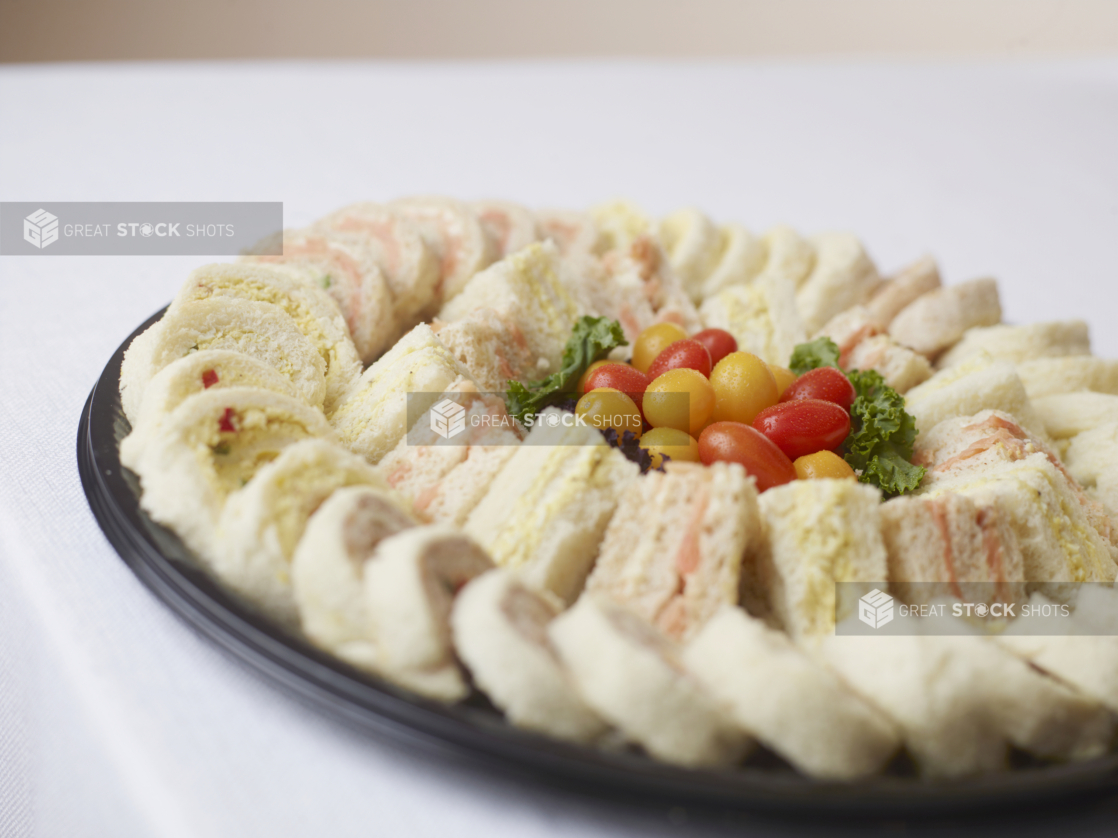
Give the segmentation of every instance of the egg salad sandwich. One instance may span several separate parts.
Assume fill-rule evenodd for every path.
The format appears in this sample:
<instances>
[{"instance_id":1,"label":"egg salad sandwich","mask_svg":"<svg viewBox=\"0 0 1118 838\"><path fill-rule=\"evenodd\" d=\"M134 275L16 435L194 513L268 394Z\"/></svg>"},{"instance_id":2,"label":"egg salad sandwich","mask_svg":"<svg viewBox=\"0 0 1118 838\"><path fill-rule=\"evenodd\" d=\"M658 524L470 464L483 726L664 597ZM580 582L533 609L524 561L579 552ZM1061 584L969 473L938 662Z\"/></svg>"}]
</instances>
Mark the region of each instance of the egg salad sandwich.
<instances>
[{"instance_id":1,"label":"egg salad sandwich","mask_svg":"<svg viewBox=\"0 0 1118 838\"><path fill-rule=\"evenodd\" d=\"M531 588L548 591L570 604L578 596L596 558L603 535L617 504L639 473L639 467L607 444L599 431L588 425L573 425L574 415L549 407L540 413L527 437L492 480L487 491L466 520L465 531L485 549L499 566L515 569Z\"/></svg>"},{"instance_id":2,"label":"egg salad sandwich","mask_svg":"<svg viewBox=\"0 0 1118 838\"><path fill-rule=\"evenodd\" d=\"M331 442L309 439L294 443L282 450L277 458L261 467L243 488L230 494L222 512L212 565L216 573L229 587L284 624L293 626L297 621L297 612L291 584L291 565L294 553L309 518L337 488L355 485L369 485L382 489L387 488L382 479L364 459Z\"/></svg>"},{"instance_id":3,"label":"egg salad sandwich","mask_svg":"<svg viewBox=\"0 0 1118 838\"><path fill-rule=\"evenodd\" d=\"M452 438L444 438L433 430L432 418L434 407L418 420L409 436L404 438L377 464L377 470L392 487L411 502L416 513L427 520L462 526L503 466L513 455L521 440L517 424L508 417L503 401L493 395L478 393L470 382L461 380L449 389L447 398L463 408L463 429Z\"/></svg>"},{"instance_id":4,"label":"egg salad sandwich","mask_svg":"<svg viewBox=\"0 0 1118 838\"><path fill-rule=\"evenodd\" d=\"M898 341L931 359L960 341L967 330L976 327L1000 324L1002 314L996 279L984 278L936 289L922 295L896 314L889 326L889 333Z\"/></svg>"},{"instance_id":5,"label":"egg salad sandwich","mask_svg":"<svg viewBox=\"0 0 1118 838\"><path fill-rule=\"evenodd\" d=\"M704 327L724 329L734 336L739 349L759 356L768 363L783 366L787 364L796 346L807 341L807 332L796 305L795 285L766 270L749 284L729 285L705 300L698 310Z\"/></svg>"},{"instance_id":6,"label":"egg salad sandwich","mask_svg":"<svg viewBox=\"0 0 1118 838\"><path fill-rule=\"evenodd\" d=\"M988 638L964 633L944 637L921 633L921 620L899 614L893 621L904 621L904 634L889 636L831 636L824 639L818 653L861 698L884 711L900 729L907 750L913 757L921 774L930 778L955 778L1006 770L1009 744L1041 758L1072 761L1091 759L1106 753L1113 733L1112 719L1104 708L1081 693L1047 677Z\"/></svg>"},{"instance_id":7,"label":"egg salad sandwich","mask_svg":"<svg viewBox=\"0 0 1118 838\"><path fill-rule=\"evenodd\" d=\"M202 300L174 306L156 323L134 340L126 352L122 363L120 384L122 406L130 421L138 421L147 385L158 372L173 362L194 352L205 350L226 350L244 353L272 367L289 380L298 397L309 406L321 409L325 398L325 363L312 341L303 334L289 315L280 307L268 303L230 299L226 300Z\"/></svg>"},{"instance_id":8,"label":"egg salad sandwich","mask_svg":"<svg viewBox=\"0 0 1118 838\"><path fill-rule=\"evenodd\" d=\"M902 269L895 275L885 280L872 295L866 305L875 324L883 331L887 331L892 321L902 310L922 296L943 287L938 267L933 257L924 256Z\"/></svg>"},{"instance_id":9,"label":"egg salad sandwich","mask_svg":"<svg viewBox=\"0 0 1118 838\"><path fill-rule=\"evenodd\" d=\"M496 248L496 259L502 259L506 256L519 251L533 243L542 240L535 217L529 209L516 203L496 200L474 201L469 205L478 218Z\"/></svg>"},{"instance_id":10,"label":"egg salad sandwich","mask_svg":"<svg viewBox=\"0 0 1118 838\"><path fill-rule=\"evenodd\" d=\"M883 376L887 384L902 394L931 377L933 373L932 367L925 357L900 344L887 334L882 333L868 308L860 305L851 307L835 316L816 335L830 337L840 349L840 364L844 369L875 370Z\"/></svg>"},{"instance_id":11,"label":"egg salad sandwich","mask_svg":"<svg viewBox=\"0 0 1118 838\"><path fill-rule=\"evenodd\" d=\"M236 387L252 387L271 391L293 398L297 396L291 382L274 368L249 355L227 350L201 350L174 361L156 374L145 389L142 405L131 431L121 442L121 460L126 466L137 461L147 440L170 414L188 397L206 390Z\"/></svg>"},{"instance_id":12,"label":"egg salad sandwich","mask_svg":"<svg viewBox=\"0 0 1118 838\"><path fill-rule=\"evenodd\" d=\"M419 324L398 341L395 345L364 372L353 389L331 417L331 422L343 444L374 464L397 445L414 421L459 379L467 377L467 371L426 324Z\"/></svg>"},{"instance_id":13,"label":"egg salad sandwich","mask_svg":"<svg viewBox=\"0 0 1118 838\"><path fill-rule=\"evenodd\" d=\"M742 225L731 222L719 227L718 261L715 267L702 283L702 299L712 296L728 286L751 283L762 271L768 259L768 245L762 237L756 235Z\"/></svg>"},{"instance_id":14,"label":"egg salad sandwich","mask_svg":"<svg viewBox=\"0 0 1118 838\"><path fill-rule=\"evenodd\" d=\"M755 483L738 464L715 463L708 467L698 463L668 462L664 472L649 472L623 495L605 533L597 562L587 582L587 590L608 596L621 603L674 639L683 640L695 634L723 605L738 603L742 561L746 552L761 535Z\"/></svg>"},{"instance_id":15,"label":"egg salad sandwich","mask_svg":"<svg viewBox=\"0 0 1118 838\"><path fill-rule=\"evenodd\" d=\"M382 540L420 523L409 511L400 497L373 482L346 486L337 489L312 513L296 546L291 562L292 592L303 632L313 643L362 669L376 669L376 647L369 633L369 621L364 590L364 566Z\"/></svg>"},{"instance_id":16,"label":"egg salad sandwich","mask_svg":"<svg viewBox=\"0 0 1118 838\"><path fill-rule=\"evenodd\" d=\"M950 368L939 371L926 381L910 389L905 395L905 408L915 419L919 433L926 434L942 421L958 417L972 416L982 411L990 409L1009 414L1021 425L1038 437L1044 434L1045 425L1036 412L1012 363L994 359L985 352L980 352L967 360Z\"/></svg>"},{"instance_id":17,"label":"egg salad sandwich","mask_svg":"<svg viewBox=\"0 0 1118 838\"><path fill-rule=\"evenodd\" d=\"M1015 367L1031 399L1043 396L1086 391L1118 395L1118 361L1086 355L1071 355L1073 356L1036 358L1019 362Z\"/></svg>"},{"instance_id":18,"label":"egg salad sandwich","mask_svg":"<svg viewBox=\"0 0 1118 838\"><path fill-rule=\"evenodd\" d=\"M900 747L900 732L888 716L851 689L826 666L802 650L783 632L773 629L734 606L724 606L683 649L682 661L690 673L696 677L726 713L742 730L788 761L804 775L827 780L852 780L880 772Z\"/></svg>"},{"instance_id":19,"label":"egg salad sandwich","mask_svg":"<svg viewBox=\"0 0 1118 838\"><path fill-rule=\"evenodd\" d=\"M559 276L562 269L557 248L551 242L536 243L500 261L467 282L458 295L443 306L438 315L440 321L447 323L466 317L479 309L491 309L507 322L516 326L544 373L558 369L565 343L580 313L579 305Z\"/></svg>"},{"instance_id":20,"label":"egg salad sandwich","mask_svg":"<svg viewBox=\"0 0 1118 838\"><path fill-rule=\"evenodd\" d=\"M816 332L835 315L853 306L866 303L882 282L877 269L866 253L860 241L853 234L833 232L812 236L811 243L815 252L815 261L811 272L799 285L796 295L797 307L808 334Z\"/></svg>"},{"instance_id":21,"label":"egg salad sandwich","mask_svg":"<svg viewBox=\"0 0 1118 838\"><path fill-rule=\"evenodd\" d=\"M935 498L907 496L891 499L881 506L882 533L887 553L889 590L902 601L909 604L927 604L939 599L952 597L968 602L1024 603L1025 599L1024 559L1008 515L995 504L981 506L965 495L946 494Z\"/></svg>"},{"instance_id":22,"label":"egg salad sandwich","mask_svg":"<svg viewBox=\"0 0 1118 838\"><path fill-rule=\"evenodd\" d=\"M600 594L586 592L574 606L550 622L547 633L585 702L631 741L640 745L656 759L688 767L732 765L742 760L752 742L707 693L700 682L686 670L681 659L681 649L642 618Z\"/></svg>"},{"instance_id":23,"label":"egg salad sandwich","mask_svg":"<svg viewBox=\"0 0 1118 838\"><path fill-rule=\"evenodd\" d=\"M465 585L493 568L493 563L482 548L456 528L440 525L422 525L403 530L380 541L364 568L364 594L368 618L368 629L376 654L376 669L378 673L413 691L438 700L452 702L466 697L470 691L453 649L450 618L455 598Z\"/></svg>"},{"instance_id":24,"label":"egg salad sandwich","mask_svg":"<svg viewBox=\"0 0 1118 838\"><path fill-rule=\"evenodd\" d=\"M743 602L750 611L784 629L794 640L811 644L816 638L833 632L838 614L840 618L852 608L858 597L883 584L887 578L887 557L881 533L880 492L876 488L848 479L797 480L768 490L760 495L759 504L765 536L747 559L743 572ZM836 583L862 583L848 586L839 600Z\"/></svg>"},{"instance_id":25,"label":"egg salad sandwich","mask_svg":"<svg viewBox=\"0 0 1118 838\"><path fill-rule=\"evenodd\" d=\"M435 296L444 302L453 299L473 276L488 267L498 256L497 248L476 212L467 205L449 198L429 196L398 199L387 205L390 210L415 224L436 256L439 268L439 279Z\"/></svg>"},{"instance_id":26,"label":"egg salad sandwich","mask_svg":"<svg viewBox=\"0 0 1118 838\"><path fill-rule=\"evenodd\" d=\"M717 267L722 255L722 242L720 233L713 221L696 208L682 208L660 220L657 226L658 238L672 269L679 278L685 290L696 304L702 300L705 281Z\"/></svg>"},{"instance_id":27,"label":"egg salad sandwich","mask_svg":"<svg viewBox=\"0 0 1118 838\"><path fill-rule=\"evenodd\" d=\"M200 392L185 399L147 439L136 459L124 463L138 475L143 489L140 506L157 522L175 531L190 549L209 563L216 555L215 534L227 497L247 484L263 465L275 459L287 446L305 439L335 440L334 434L321 411L287 396L257 388L234 387Z\"/></svg>"},{"instance_id":28,"label":"egg salad sandwich","mask_svg":"<svg viewBox=\"0 0 1118 838\"><path fill-rule=\"evenodd\" d=\"M395 340L401 330L397 321L392 293L372 251L363 237L319 229L284 231L282 255L255 255L242 257L249 262L292 265L300 268L334 299L342 313L359 356L364 363L370 363Z\"/></svg>"},{"instance_id":29,"label":"egg salad sandwich","mask_svg":"<svg viewBox=\"0 0 1118 838\"><path fill-rule=\"evenodd\" d=\"M390 290L396 318L400 327L409 328L438 304L437 292L440 276L439 261L417 225L403 216L380 204L365 202L350 205L327 216L315 224L316 228L359 238L372 255Z\"/></svg>"},{"instance_id":30,"label":"egg salad sandwich","mask_svg":"<svg viewBox=\"0 0 1118 838\"><path fill-rule=\"evenodd\" d=\"M1021 325L997 325L973 328L966 331L961 340L937 359L937 368L946 368L959 363L982 351L997 359L1007 360L1016 363L1041 357L1055 357L1091 355L1088 325L1082 320L1070 321L1046 322Z\"/></svg>"},{"instance_id":31,"label":"egg salad sandwich","mask_svg":"<svg viewBox=\"0 0 1118 838\"><path fill-rule=\"evenodd\" d=\"M297 270L285 270L282 265L272 266L236 263L207 265L192 272L172 303L172 309L190 302L203 300L238 299L268 303L278 306L290 316L296 327L312 342L323 359L326 390L322 409L329 415L353 385L362 370L361 362L337 304L324 290L308 282Z\"/></svg>"},{"instance_id":32,"label":"egg salad sandwich","mask_svg":"<svg viewBox=\"0 0 1118 838\"><path fill-rule=\"evenodd\" d=\"M459 657L471 674L473 683L487 695L512 724L557 738L583 743L596 742L608 729L608 724L583 700L548 636L548 626L561 613L553 599L533 591L522 584L512 571L496 568L468 582L455 601L451 616L453 643Z\"/></svg>"}]
</instances>

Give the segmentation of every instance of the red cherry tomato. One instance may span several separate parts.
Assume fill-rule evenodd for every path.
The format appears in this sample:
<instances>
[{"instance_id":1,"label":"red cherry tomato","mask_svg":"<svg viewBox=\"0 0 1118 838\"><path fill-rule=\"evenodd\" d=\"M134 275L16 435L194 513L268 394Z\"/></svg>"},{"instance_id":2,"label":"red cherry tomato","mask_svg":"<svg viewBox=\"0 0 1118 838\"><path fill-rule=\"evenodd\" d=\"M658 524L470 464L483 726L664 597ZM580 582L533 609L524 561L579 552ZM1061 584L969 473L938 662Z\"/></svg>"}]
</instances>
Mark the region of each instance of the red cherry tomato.
<instances>
[{"instance_id":1,"label":"red cherry tomato","mask_svg":"<svg viewBox=\"0 0 1118 838\"><path fill-rule=\"evenodd\" d=\"M856 391L847 377L838 369L831 367L820 367L803 374L787 387L780 399L781 403L807 399L817 399L833 402L848 412L856 396Z\"/></svg>"},{"instance_id":2,"label":"red cherry tomato","mask_svg":"<svg viewBox=\"0 0 1118 838\"><path fill-rule=\"evenodd\" d=\"M709 379L712 367L710 351L701 343L691 339L686 339L673 342L657 356L647 370L647 374L650 380L654 380L664 373L676 368L687 368L696 370Z\"/></svg>"},{"instance_id":3,"label":"red cherry tomato","mask_svg":"<svg viewBox=\"0 0 1118 838\"><path fill-rule=\"evenodd\" d=\"M699 438L699 453L701 461L708 466L717 461L741 463L746 472L756 477L758 491L764 491L775 486L784 484L796 479L796 473L791 460L768 438L747 424L730 421L714 422L705 428Z\"/></svg>"},{"instance_id":4,"label":"red cherry tomato","mask_svg":"<svg viewBox=\"0 0 1118 838\"><path fill-rule=\"evenodd\" d=\"M650 382L651 378L633 367L626 364L616 363L608 363L599 367L591 373L586 382L586 392L601 388L612 388L628 395L636 404L638 408L642 407L643 395Z\"/></svg>"},{"instance_id":5,"label":"red cherry tomato","mask_svg":"<svg viewBox=\"0 0 1118 838\"><path fill-rule=\"evenodd\" d=\"M791 460L823 450L833 450L839 447L850 433L851 425L849 414L836 403L819 399L803 399L792 402L778 404L759 412L752 426L770 439Z\"/></svg>"},{"instance_id":6,"label":"red cherry tomato","mask_svg":"<svg viewBox=\"0 0 1118 838\"><path fill-rule=\"evenodd\" d=\"M710 328L696 333L691 339L697 341L706 347L710 355L712 367L729 354L738 350L737 340L727 331L716 328Z\"/></svg>"}]
</instances>

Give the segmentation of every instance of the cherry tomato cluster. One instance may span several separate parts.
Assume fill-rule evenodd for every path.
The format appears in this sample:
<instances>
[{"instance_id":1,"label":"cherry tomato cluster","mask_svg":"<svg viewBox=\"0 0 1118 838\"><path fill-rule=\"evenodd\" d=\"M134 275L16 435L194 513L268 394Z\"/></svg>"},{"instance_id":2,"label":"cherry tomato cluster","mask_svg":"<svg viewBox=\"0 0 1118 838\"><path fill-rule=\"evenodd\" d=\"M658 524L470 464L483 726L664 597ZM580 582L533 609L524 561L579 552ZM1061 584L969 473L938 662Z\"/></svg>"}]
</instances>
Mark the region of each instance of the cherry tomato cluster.
<instances>
[{"instance_id":1,"label":"cherry tomato cluster","mask_svg":"<svg viewBox=\"0 0 1118 838\"><path fill-rule=\"evenodd\" d=\"M849 411L857 393L841 370L821 367L798 377L786 368L770 365L754 354L738 351L735 338L722 329L707 329L689 337L678 324L659 323L642 332L635 343L631 363L599 361L590 366L580 380L576 412L595 427L634 432L657 468L664 458L710 464L717 461L737 462L755 477L760 491L798 479L855 477L852 469L836 452L851 431Z\"/></svg>"}]
</instances>

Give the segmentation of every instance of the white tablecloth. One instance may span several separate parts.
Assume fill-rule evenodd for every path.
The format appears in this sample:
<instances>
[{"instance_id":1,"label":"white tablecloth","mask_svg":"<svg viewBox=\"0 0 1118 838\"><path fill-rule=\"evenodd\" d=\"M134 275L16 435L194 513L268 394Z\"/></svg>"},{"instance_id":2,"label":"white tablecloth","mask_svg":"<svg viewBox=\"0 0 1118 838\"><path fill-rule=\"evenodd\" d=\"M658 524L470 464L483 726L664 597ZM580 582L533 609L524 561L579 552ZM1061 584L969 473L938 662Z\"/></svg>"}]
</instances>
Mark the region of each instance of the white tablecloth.
<instances>
[{"instance_id":1,"label":"white tablecloth","mask_svg":"<svg viewBox=\"0 0 1118 838\"><path fill-rule=\"evenodd\" d=\"M1000 278L1008 321L1085 317L1099 354L1118 356L1118 291L1118 60L1062 64L970 65L649 65L620 63L508 65L371 64L85 65L0 68L0 196L5 200L282 200L290 227L351 201L433 191L466 197L505 197L535 205L579 206L621 194L659 213L694 202L713 215L761 229L783 220L807 231L843 227L859 232L885 271L930 250L951 282L991 273ZM74 441L81 406L107 358L132 328L167 301L198 258L50 257L0 258L0 834L9 835L215 836L386 835L587 836L709 832L764 835L800 829L752 817L683 819L671 805L632 807L598 801L354 734L295 703L196 636L141 586L104 540L87 507L76 473ZM1082 834L1113 834L1113 807L1106 826L1081 823Z\"/></svg>"}]
</instances>

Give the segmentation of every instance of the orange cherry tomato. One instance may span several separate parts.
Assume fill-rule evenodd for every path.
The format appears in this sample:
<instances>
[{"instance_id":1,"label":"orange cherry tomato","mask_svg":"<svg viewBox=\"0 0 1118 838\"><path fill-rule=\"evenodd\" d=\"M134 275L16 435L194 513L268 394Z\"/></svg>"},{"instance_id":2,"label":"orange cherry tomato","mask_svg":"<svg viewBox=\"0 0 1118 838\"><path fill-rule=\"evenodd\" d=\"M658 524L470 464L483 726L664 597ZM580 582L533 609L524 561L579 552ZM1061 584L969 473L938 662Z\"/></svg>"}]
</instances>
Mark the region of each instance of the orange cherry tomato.
<instances>
[{"instance_id":1,"label":"orange cherry tomato","mask_svg":"<svg viewBox=\"0 0 1118 838\"><path fill-rule=\"evenodd\" d=\"M706 427L699 438L699 454L703 463L709 465L715 461L734 462L741 464L747 472L755 477L758 490L761 491L796 480L796 474L793 464L783 452L768 438L754 428L739 422L725 421L713 423Z\"/></svg>"},{"instance_id":2,"label":"orange cherry tomato","mask_svg":"<svg viewBox=\"0 0 1118 838\"><path fill-rule=\"evenodd\" d=\"M855 473L848 463L832 451L820 451L813 454L802 456L796 459L793 463L798 479L821 479L825 478L848 479L856 479Z\"/></svg>"}]
</instances>

